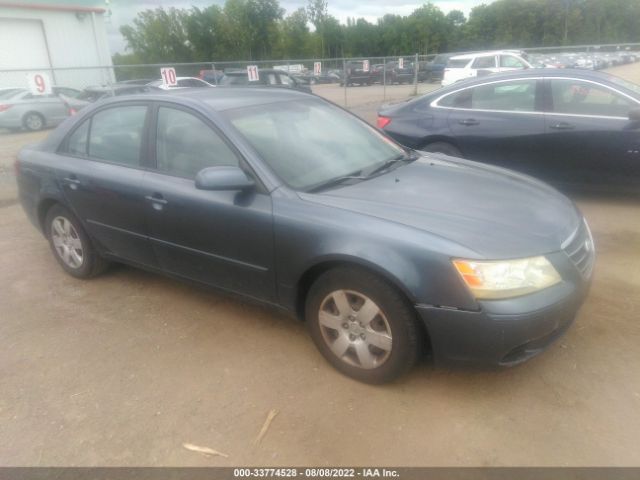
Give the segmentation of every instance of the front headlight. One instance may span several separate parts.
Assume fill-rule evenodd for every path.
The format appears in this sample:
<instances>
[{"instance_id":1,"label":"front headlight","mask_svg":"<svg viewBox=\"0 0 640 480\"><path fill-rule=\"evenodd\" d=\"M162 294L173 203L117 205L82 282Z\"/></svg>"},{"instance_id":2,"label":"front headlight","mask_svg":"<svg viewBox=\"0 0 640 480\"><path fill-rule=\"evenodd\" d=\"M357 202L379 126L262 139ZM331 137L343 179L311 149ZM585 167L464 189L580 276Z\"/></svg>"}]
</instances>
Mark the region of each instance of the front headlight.
<instances>
[{"instance_id":1,"label":"front headlight","mask_svg":"<svg viewBox=\"0 0 640 480\"><path fill-rule=\"evenodd\" d=\"M497 261L483 261L456 259L452 261L460 275L477 299L497 299L514 297L538 291L561 282L561 278L555 269L545 257L539 256L524 259Z\"/></svg>"}]
</instances>

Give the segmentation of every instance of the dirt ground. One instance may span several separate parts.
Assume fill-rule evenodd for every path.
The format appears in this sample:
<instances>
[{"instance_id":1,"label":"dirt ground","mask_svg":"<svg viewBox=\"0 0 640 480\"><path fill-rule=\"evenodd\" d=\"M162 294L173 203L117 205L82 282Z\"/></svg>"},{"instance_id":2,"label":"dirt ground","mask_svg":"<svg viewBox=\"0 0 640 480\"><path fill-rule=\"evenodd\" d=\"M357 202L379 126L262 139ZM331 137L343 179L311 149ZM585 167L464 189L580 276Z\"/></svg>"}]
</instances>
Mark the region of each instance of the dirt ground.
<instances>
[{"instance_id":1,"label":"dirt ground","mask_svg":"<svg viewBox=\"0 0 640 480\"><path fill-rule=\"evenodd\" d=\"M437 369L426 360L400 382L380 387L363 385L338 374L317 353L302 324L274 312L214 293L127 267L116 267L92 281L78 281L64 274L52 256L44 239L29 223L15 200L11 164L18 148L43 134L0 135L0 210L0 466L11 465L173 465L177 466L286 465L489 466L517 465L640 466L640 286L640 209L639 200L598 196L574 197L592 226L598 253L593 288L572 329L544 354L517 368L495 371ZM203 456L182 448L185 441L228 453L228 458ZM252 444L271 408L279 411L260 445ZM375 116L375 106L364 100L355 111L369 119Z\"/></svg>"}]
</instances>

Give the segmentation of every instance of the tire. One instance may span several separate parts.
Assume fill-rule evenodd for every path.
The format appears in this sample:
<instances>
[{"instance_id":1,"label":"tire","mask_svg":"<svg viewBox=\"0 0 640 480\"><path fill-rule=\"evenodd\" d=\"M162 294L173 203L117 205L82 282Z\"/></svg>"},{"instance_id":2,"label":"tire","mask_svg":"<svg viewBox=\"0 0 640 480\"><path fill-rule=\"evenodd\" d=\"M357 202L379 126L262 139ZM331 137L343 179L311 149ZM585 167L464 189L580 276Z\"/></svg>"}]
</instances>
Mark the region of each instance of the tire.
<instances>
[{"instance_id":1,"label":"tire","mask_svg":"<svg viewBox=\"0 0 640 480\"><path fill-rule=\"evenodd\" d=\"M30 131L37 131L42 130L45 126L45 120L43 116L39 113L35 112L29 112L25 114L22 120L22 123L25 128Z\"/></svg>"},{"instance_id":2,"label":"tire","mask_svg":"<svg viewBox=\"0 0 640 480\"><path fill-rule=\"evenodd\" d=\"M442 153L446 155L454 157L463 158L461 151L453 145L449 143L445 142L436 142L426 145L421 151L436 153Z\"/></svg>"},{"instance_id":3,"label":"tire","mask_svg":"<svg viewBox=\"0 0 640 480\"><path fill-rule=\"evenodd\" d=\"M91 278L104 271L109 266L108 262L99 256L77 218L67 209L58 204L51 207L47 213L45 220L45 233L55 258L67 273L77 278Z\"/></svg>"},{"instance_id":4,"label":"tire","mask_svg":"<svg viewBox=\"0 0 640 480\"><path fill-rule=\"evenodd\" d=\"M415 313L405 297L395 288L380 277L363 269L345 266L332 269L321 275L312 286L306 299L305 317L312 339L324 357L340 372L359 381L372 384L380 384L392 381L406 373L418 360L424 343Z\"/></svg>"}]
</instances>

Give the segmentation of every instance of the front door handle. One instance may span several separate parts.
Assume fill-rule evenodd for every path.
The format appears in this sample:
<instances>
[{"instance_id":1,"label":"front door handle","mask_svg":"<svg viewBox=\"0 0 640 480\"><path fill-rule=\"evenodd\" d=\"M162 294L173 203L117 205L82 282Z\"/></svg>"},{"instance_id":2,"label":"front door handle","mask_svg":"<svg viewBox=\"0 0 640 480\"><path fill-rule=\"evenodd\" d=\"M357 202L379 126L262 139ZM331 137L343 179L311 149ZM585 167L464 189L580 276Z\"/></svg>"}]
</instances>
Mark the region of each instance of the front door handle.
<instances>
[{"instance_id":1,"label":"front door handle","mask_svg":"<svg viewBox=\"0 0 640 480\"><path fill-rule=\"evenodd\" d=\"M163 206L167 204L169 202L165 199L164 199L162 195L158 193L154 193L153 195L149 195L145 196L145 199L151 202L154 209L158 210L162 210Z\"/></svg>"},{"instance_id":2,"label":"front door handle","mask_svg":"<svg viewBox=\"0 0 640 480\"><path fill-rule=\"evenodd\" d=\"M565 122L561 122L554 124L550 125L551 130L552 129L559 130L571 130L575 128L572 124Z\"/></svg>"},{"instance_id":3,"label":"front door handle","mask_svg":"<svg viewBox=\"0 0 640 480\"><path fill-rule=\"evenodd\" d=\"M64 181L68 184L71 189L76 190L81 183L81 182L77 177L75 174L70 174L69 176L64 178Z\"/></svg>"},{"instance_id":4,"label":"front door handle","mask_svg":"<svg viewBox=\"0 0 640 480\"><path fill-rule=\"evenodd\" d=\"M470 119L466 119L462 120L459 121L459 124L467 126L470 126L479 125L480 122L478 120L471 118Z\"/></svg>"}]
</instances>

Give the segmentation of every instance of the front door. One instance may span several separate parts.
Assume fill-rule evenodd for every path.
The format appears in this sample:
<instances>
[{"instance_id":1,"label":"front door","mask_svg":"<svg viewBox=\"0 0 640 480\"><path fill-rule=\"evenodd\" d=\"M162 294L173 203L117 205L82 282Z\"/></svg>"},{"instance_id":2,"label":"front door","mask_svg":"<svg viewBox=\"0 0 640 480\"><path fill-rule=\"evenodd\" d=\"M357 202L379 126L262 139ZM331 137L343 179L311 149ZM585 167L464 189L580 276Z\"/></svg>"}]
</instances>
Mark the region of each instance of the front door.
<instances>
[{"instance_id":1,"label":"front door","mask_svg":"<svg viewBox=\"0 0 640 480\"><path fill-rule=\"evenodd\" d=\"M601 84L577 79L558 79L552 78L547 80L549 100L548 111L545 116L545 129L544 154L550 174L558 181L564 183L583 183L593 185L604 185L640 186L640 124L629 119L629 111L640 107L637 102L619 92Z\"/></svg>"},{"instance_id":2,"label":"front door","mask_svg":"<svg viewBox=\"0 0 640 480\"><path fill-rule=\"evenodd\" d=\"M192 110L169 106L160 106L157 111L157 124L155 130L155 146L156 168L145 175L144 188L148 204L148 218L151 242L163 269L169 273L263 300L273 300L275 284L273 261L274 252L271 196L257 188L249 192L231 191L208 191L196 189L194 181L196 174L203 168L222 165L243 166L239 155L225 140L220 132L207 120Z\"/></svg>"}]
</instances>

